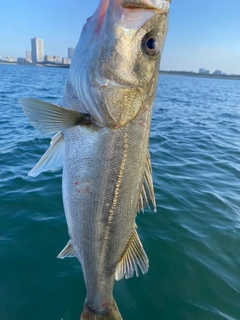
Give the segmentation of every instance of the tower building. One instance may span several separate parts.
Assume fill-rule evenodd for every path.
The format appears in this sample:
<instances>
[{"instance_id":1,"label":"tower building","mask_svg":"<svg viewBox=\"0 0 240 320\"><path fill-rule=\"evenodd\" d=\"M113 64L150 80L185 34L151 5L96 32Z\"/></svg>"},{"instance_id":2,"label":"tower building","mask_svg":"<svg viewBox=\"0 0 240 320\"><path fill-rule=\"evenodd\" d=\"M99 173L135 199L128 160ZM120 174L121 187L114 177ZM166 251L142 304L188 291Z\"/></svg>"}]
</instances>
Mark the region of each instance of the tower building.
<instances>
[{"instance_id":1,"label":"tower building","mask_svg":"<svg viewBox=\"0 0 240 320\"><path fill-rule=\"evenodd\" d=\"M74 52L74 48L68 48L68 59L72 59L72 57Z\"/></svg>"},{"instance_id":2,"label":"tower building","mask_svg":"<svg viewBox=\"0 0 240 320\"><path fill-rule=\"evenodd\" d=\"M43 40L35 37L36 38L31 39L32 57L32 61L33 63L42 62L44 61L43 44Z\"/></svg>"},{"instance_id":3,"label":"tower building","mask_svg":"<svg viewBox=\"0 0 240 320\"><path fill-rule=\"evenodd\" d=\"M31 57L31 51L27 50L26 51L26 61L30 62L32 60Z\"/></svg>"}]
</instances>

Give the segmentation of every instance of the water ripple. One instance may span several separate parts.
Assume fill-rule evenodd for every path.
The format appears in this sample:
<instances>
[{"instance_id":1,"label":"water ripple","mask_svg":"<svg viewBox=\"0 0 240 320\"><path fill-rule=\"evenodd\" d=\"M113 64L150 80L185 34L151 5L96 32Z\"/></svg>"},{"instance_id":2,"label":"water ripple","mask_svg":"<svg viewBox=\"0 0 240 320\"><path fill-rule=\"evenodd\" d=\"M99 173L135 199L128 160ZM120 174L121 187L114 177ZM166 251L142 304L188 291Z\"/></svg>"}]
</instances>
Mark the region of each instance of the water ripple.
<instances>
[{"instance_id":1,"label":"water ripple","mask_svg":"<svg viewBox=\"0 0 240 320\"><path fill-rule=\"evenodd\" d=\"M115 296L124 319L179 320L235 320L240 319L240 283L239 279L240 249L240 162L240 108L239 81L162 76L159 80L153 115L150 145L157 209L157 214L149 210L137 217L138 230L150 262L150 269L146 275L116 283ZM81 268L76 258L60 261L55 258L68 240L61 194L61 170L45 173L34 179L26 175L48 148L50 139L39 134L29 125L18 102L19 97L33 97L61 104L67 73L65 69L12 66L0 65L4 80L0 78L0 107L1 111L0 168L1 211L0 252L1 269L0 278L0 319L32 319L59 320L66 314L73 319L78 319L81 308L78 301L84 301L85 291Z\"/></svg>"}]
</instances>

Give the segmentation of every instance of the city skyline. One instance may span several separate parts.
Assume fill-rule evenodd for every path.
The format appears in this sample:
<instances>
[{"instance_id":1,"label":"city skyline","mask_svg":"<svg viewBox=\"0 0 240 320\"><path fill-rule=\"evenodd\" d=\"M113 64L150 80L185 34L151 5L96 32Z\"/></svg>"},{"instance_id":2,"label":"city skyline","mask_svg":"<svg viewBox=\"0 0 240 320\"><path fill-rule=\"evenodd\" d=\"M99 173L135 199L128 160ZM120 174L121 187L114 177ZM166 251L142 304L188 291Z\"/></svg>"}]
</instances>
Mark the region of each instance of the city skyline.
<instances>
[{"instance_id":1,"label":"city skyline","mask_svg":"<svg viewBox=\"0 0 240 320\"><path fill-rule=\"evenodd\" d=\"M169 21L169 30L162 56L161 70L191 71L198 72L199 68L204 68L213 72L219 69L228 74L240 74L240 43L238 35L240 24L239 14L240 10L240 1L232 0L226 5L226 1L216 0L172 0ZM97 8L99 1L95 0L89 1L83 6L81 1L71 0L67 3L63 1L51 0L34 3L29 0L24 1L16 0L13 7L7 0L2 0L0 4L0 27L2 31L0 35L0 56L6 56L25 57L25 52L29 47L29 41L35 34L44 40L44 49L46 53L63 57L67 57L66 48L76 46L83 26L87 19Z\"/></svg>"},{"instance_id":2,"label":"city skyline","mask_svg":"<svg viewBox=\"0 0 240 320\"><path fill-rule=\"evenodd\" d=\"M9 56L12 58L16 59L17 62L19 59L22 64L24 58L26 62L37 63L47 62L52 63L52 62L60 64L70 64L72 59L75 48L69 47L71 48L67 48L67 58L63 57L62 60L59 56L51 55L44 55L43 43L43 39L42 39L35 37L31 40L31 51L27 50L25 52L25 58L19 57L15 57ZM211 71L203 68L199 68L198 72L193 72L196 73L202 74L223 75L227 75L227 73L223 72L222 71L217 69L217 70L210 72ZM2 61L1 58L5 58L0 56L0 61ZM185 70L181 70L181 71L186 72ZM167 70L170 71L175 71L173 70ZM237 75L236 73L233 75ZM189 71L192 72L194 71Z\"/></svg>"},{"instance_id":3,"label":"city skyline","mask_svg":"<svg viewBox=\"0 0 240 320\"><path fill-rule=\"evenodd\" d=\"M40 64L38 63L51 64L51 63L58 64L65 64L70 65L71 61L75 48L70 47L66 49L67 56L60 58L59 56L55 55L50 55L48 54L44 55L44 50L43 39L36 37L30 39L31 46L31 50L25 50L25 57L21 56L20 57L16 57L8 55L6 56L1 56L0 54L0 62L8 62L27 63Z\"/></svg>"}]
</instances>

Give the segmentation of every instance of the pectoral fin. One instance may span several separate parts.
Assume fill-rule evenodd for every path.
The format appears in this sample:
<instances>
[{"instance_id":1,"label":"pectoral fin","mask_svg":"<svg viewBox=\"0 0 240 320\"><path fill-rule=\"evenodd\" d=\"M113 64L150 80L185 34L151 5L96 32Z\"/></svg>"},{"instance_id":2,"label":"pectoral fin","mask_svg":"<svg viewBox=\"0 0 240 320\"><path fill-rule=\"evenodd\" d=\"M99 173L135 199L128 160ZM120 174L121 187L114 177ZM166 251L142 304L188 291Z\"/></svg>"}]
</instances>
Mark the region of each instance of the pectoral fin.
<instances>
[{"instance_id":1,"label":"pectoral fin","mask_svg":"<svg viewBox=\"0 0 240 320\"><path fill-rule=\"evenodd\" d=\"M49 148L34 167L28 174L30 176L35 177L41 173L47 171L56 169L60 167L62 167L63 163L64 153L64 136L62 132L58 132L52 139Z\"/></svg>"},{"instance_id":2,"label":"pectoral fin","mask_svg":"<svg viewBox=\"0 0 240 320\"><path fill-rule=\"evenodd\" d=\"M83 114L82 113L67 109L54 104L31 98L21 98L20 103L24 112L26 116L30 122L36 129L42 133L47 134L54 134L59 131L63 131L64 129L69 128L76 125L85 125L90 124L89 115Z\"/></svg>"},{"instance_id":3,"label":"pectoral fin","mask_svg":"<svg viewBox=\"0 0 240 320\"><path fill-rule=\"evenodd\" d=\"M148 258L144 250L140 240L136 231L136 229L134 229L134 230L125 251L117 267L115 274L115 279L118 280L122 279L125 275L126 280L127 279L133 276L135 271L137 277L139 275L138 270L138 266L139 266L143 274L147 272L148 270L149 265Z\"/></svg>"},{"instance_id":4,"label":"pectoral fin","mask_svg":"<svg viewBox=\"0 0 240 320\"><path fill-rule=\"evenodd\" d=\"M151 164L150 155L148 152L148 156L146 162L144 177L143 185L142 186L142 190L140 194L140 198L138 206L138 211L142 210L144 213L144 209L147 205L149 208L149 206L150 199L153 205L154 211L156 211L156 203L155 199L153 183L152 176L152 169Z\"/></svg>"}]
</instances>

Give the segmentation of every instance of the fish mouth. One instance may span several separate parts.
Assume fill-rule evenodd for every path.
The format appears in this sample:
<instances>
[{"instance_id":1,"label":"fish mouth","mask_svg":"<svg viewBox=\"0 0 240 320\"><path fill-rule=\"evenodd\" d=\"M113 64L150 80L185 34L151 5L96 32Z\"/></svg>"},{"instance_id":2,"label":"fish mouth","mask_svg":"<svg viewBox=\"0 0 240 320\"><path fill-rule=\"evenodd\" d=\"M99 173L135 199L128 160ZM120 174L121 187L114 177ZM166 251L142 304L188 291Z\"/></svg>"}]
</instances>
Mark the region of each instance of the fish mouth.
<instances>
[{"instance_id":1,"label":"fish mouth","mask_svg":"<svg viewBox=\"0 0 240 320\"><path fill-rule=\"evenodd\" d=\"M124 8L135 8L148 9L157 10L161 12L161 13L168 12L169 10L171 0L122 0L121 2L121 6Z\"/></svg>"},{"instance_id":2,"label":"fish mouth","mask_svg":"<svg viewBox=\"0 0 240 320\"><path fill-rule=\"evenodd\" d=\"M100 74L102 73L98 72L96 78L96 80L100 88L105 87L116 87L129 89L130 88L134 88L132 84L121 81L123 82L121 82L108 78Z\"/></svg>"}]
</instances>

